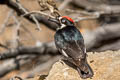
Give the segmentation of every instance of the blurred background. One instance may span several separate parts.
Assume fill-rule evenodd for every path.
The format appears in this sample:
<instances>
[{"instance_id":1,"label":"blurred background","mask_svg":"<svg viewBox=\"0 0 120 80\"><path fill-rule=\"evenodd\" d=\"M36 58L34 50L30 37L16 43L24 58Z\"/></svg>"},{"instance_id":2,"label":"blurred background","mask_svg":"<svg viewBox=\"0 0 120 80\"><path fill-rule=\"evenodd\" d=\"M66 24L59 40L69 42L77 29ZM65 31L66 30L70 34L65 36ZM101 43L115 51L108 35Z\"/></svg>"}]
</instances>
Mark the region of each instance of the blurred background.
<instances>
[{"instance_id":1,"label":"blurred background","mask_svg":"<svg viewBox=\"0 0 120 80\"><path fill-rule=\"evenodd\" d=\"M32 77L38 74L42 74L47 75L53 63L57 61L62 58L60 53L57 50L54 44L54 36L57 25L49 21L48 22L48 17L45 16L40 14L33 14L36 19L39 23L41 29L40 31L36 29L36 24L29 15L24 17L20 17L25 13L24 8L27 12L35 11L39 11L42 9L41 8L38 3L37 0L20 0L20 3L24 9L18 7L20 7L18 3L14 0L1 0L0 3L0 80L8 80L12 77L16 75L18 75L22 77L23 78ZM88 52L102 52L107 50L111 50L115 51L120 49L120 0L53 0L55 1L61 15L68 16L72 18L75 22L75 24L79 30L80 30L83 35L85 42L86 47ZM45 13L49 13L50 12L44 11Z\"/></svg>"}]
</instances>

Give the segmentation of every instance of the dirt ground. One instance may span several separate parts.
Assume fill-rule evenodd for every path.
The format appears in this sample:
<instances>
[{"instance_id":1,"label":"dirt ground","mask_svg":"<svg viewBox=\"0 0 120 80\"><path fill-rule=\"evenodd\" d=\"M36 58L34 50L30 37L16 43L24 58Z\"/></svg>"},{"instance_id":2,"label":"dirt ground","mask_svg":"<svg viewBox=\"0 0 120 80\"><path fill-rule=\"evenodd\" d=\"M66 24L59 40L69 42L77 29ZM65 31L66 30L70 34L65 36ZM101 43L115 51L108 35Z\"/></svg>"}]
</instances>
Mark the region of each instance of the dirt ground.
<instances>
[{"instance_id":1,"label":"dirt ground","mask_svg":"<svg viewBox=\"0 0 120 80\"><path fill-rule=\"evenodd\" d=\"M50 70L49 74L45 80L120 80L120 50L118 51L113 51L97 52L93 53L93 52L88 53L88 62L92 68L94 72L94 76L91 78L85 79L81 79L79 74L78 74L77 70L74 69L70 67L63 62L57 61L59 62L57 62L53 65L51 70ZM36 78L35 80L37 80Z\"/></svg>"}]
</instances>

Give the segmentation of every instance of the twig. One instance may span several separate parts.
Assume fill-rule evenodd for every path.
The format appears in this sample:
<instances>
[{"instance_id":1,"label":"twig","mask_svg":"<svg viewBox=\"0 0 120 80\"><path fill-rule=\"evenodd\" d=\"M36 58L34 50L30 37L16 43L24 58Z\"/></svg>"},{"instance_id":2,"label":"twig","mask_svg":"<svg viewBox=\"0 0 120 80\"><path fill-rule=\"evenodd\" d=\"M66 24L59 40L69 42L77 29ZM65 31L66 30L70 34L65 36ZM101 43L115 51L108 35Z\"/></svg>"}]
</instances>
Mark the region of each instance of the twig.
<instances>
[{"instance_id":1,"label":"twig","mask_svg":"<svg viewBox=\"0 0 120 80\"><path fill-rule=\"evenodd\" d=\"M31 15L37 26L36 30L42 31L41 30L39 23L35 17L36 16Z\"/></svg>"},{"instance_id":2,"label":"twig","mask_svg":"<svg viewBox=\"0 0 120 80\"><path fill-rule=\"evenodd\" d=\"M113 51L119 50L120 48L119 46L120 46L120 37L119 40L115 40L113 39L114 41L110 43L107 43L108 41L106 41L107 44L104 45L97 48L91 48L91 51L96 51L97 53L99 51L101 52L101 51L106 51L106 50L113 50ZM112 39L111 40L112 41ZM110 40L109 41L110 41Z\"/></svg>"},{"instance_id":3,"label":"twig","mask_svg":"<svg viewBox=\"0 0 120 80\"><path fill-rule=\"evenodd\" d=\"M99 3L97 3L91 0L74 0L71 2L79 7L82 7L86 9L87 10L99 11L103 11L105 15L106 14L115 14L120 13L120 7L119 9L120 6L118 5L110 5L103 3L105 2ZM103 0L101 0L101 1L102 1ZM82 2L82 3L81 4L81 2Z\"/></svg>"},{"instance_id":4,"label":"twig","mask_svg":"<svg viewBox=\"0 0 120 80\"><path fill-rule=\"evenodd\" d=\"M36 24L37 25L37 29L40 30L41 30L40 26L38 21L32 13L30 16ZM20 3L20 1L18 0L16 0L17 3L15 4L18 4L19 8L23 10L25 13L26 14L28 14L28 11L24 8L23 7Z\"/></svg>"},{"instance_id":5,"label":"twig","mask_svg":"<svg viewBox=\"0 0 120 80\"><path fill-rule=\"evenodd\" d=\"M39 14L34 14L34 15L38 22L41 22L47 26L45 27L51 28L49 29L56 30L58 26L58 25L48 20L48 18ZM8 0L6 3L7 6L16 11L19 16L25 14L24 10L20 9L18 4L12 0ZM24 16L24 18L25 18L30 21L30 22L35 23L35 22L31 17L29 14L28 16ZM24 9L28 11L26 12L29 12L26 8ZM23 6L23 8L24 8L24 7Z\"/></svg>"},{"instance_id":6,"label":"twig","mask_svg":"<svg viewBox=\"0 0 120 80\"><path fill-rule=\"evenodd\" d=\"M39 11L32 11L28 13L22 15L23 17L31 14L41 14L48 17L55 18L55 17L43 12Z\"/></svg>"},{"instance_id":7,"label":"twig","mask_svg":"<svg viewBox=\"0 0 120 80\"><path fill-rule=\"evenodd\" d=\"M80 10L76 10L66 9L67 12L76 13L77 13L83 16L83 15L92 16L94 15L99 16L102 14L104 14L104 12L103 11L99 11L91 12Z\"/></svg>"},{"instance_id":8,"label":"twig","mask_svg":"<svg viewBox=\"0 0 120 80\"><path fill-rule=\"evenodd\" d=\"M86 17L78 17L73 20L76 22L78 22L82 20L88 20L100 18L97 16L88 16Z\"/></svg>"},{"instance_id":9,"label":"twig","mask_svg":"<svg viewBox=\"0 0 120 80\"><path fill-rule=\"evenodd\" d=\"M0 60L3 60L11 58L15 58L16 56L23 55L27 55L25 54L31 55L29 54L41 55L46 53L49 54L51 53L51 55L56 55L58 51L57 50L55 46L54 42L49 42L51 43L41 43L39 46L35 45L37 46L23 47L19 47L15 50L11 50L6 52L0 53Z\"/></svg>"},{"instance_id":10,"label":"twig","mask_svg":"<svg viewBox=\"0 0 120 80\"><path fill-rule=\"evenodd\" d=\"M91 51L90 50L95 46L99 44L98 43L102 42L100 41L108 40L109 41L111 39L119 38L120 36L120 32L119 34L120 28L120 23L116 23L112 24L106 25L101 26L94 30L90 32L91 31L88 31L84 33L83 32L83 36L85 40L85 44L87 48L87 50ZM117 49L120 48L119 46L116 46Z\"/></svg>"},{"instance_id":11,"label":"twig","mask_svg":"<svg viewBox=\"0 0 120 80\"><path fill-rule=\"evenodd\" d=\"M67 9L66 11L73 13L76 13L81 15L82 16L86 16L84 17L77 17L73 20L76 22L83 20L95 19L99 18L102 13L103 15L103 12L93 12L81 11L73 10Z\"/></svg>"},{"instance_id":12,"label":"twig","mask_svg":"<svg viewBox=\"0 0 120 80\"><path fill-rule=\"evenodd\" d=\"M30 63L32 60L33 59L37 56L34 55L30 56L32 55L27 55L26 59L24 59L24 56L20 58L19 59L19 64L16 63L15 59L9 59L2 62L4 63L0 64L1 65L0 68L0 77L4 76L4 75L13 70L17 69L18 65L22 66L23 65L27 63Z\"/></svg>"}]
</instances>

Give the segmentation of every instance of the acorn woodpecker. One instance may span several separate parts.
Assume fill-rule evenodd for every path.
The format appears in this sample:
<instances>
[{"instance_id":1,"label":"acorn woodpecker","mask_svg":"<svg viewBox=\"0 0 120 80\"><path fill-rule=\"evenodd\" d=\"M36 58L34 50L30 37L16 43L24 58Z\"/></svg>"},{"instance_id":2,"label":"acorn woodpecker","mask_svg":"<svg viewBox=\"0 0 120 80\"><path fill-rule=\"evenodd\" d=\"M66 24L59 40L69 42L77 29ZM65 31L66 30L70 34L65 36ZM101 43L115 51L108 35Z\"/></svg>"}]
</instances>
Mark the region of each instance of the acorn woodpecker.
<instances>
[{"instance_id":1,"label":"acorn woodpecker","mask_svg":"<svg viewBox=\"0 0 120 80\"><path fill-rule=\"evenodd\" d=\"M57 48L67 59L69 61L77 67L77 70L80 75L81 78L85 78L84 79L93 77L93 75L94 75L92 70L88 63L87 62L86 53L86 49L84 44L84 40L82 35L78 29L74 26L74 22L70 17L66 16L62 16L61 18L60 16L58 20L53 20L53 22L55 22L60 26L57 30L54 37L55 43L55 44Z\"/></svg>"}]
</instances>

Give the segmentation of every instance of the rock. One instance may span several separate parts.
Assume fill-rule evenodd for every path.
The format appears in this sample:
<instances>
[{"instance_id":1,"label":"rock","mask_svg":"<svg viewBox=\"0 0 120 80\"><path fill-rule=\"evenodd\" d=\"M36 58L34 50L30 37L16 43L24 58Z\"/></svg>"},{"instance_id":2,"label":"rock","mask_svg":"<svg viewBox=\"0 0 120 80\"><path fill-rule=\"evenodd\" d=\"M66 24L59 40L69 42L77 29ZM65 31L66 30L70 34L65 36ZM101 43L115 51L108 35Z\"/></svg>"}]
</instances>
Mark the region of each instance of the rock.
<instances>
[{"instance_id":1,"label":"rock","mask_svg":"<svg viewBox=\"0 0 120 80\"><path fill-rule=\"evenodd\" d=\"M93 52L88 53L88 58L87 56L88 62L92 68L94 72L94 77L91 79L84 79L87 80L120 80L120 51L105 51L107 52L102 52L96 53L98 52L93 53ZM48 76L47 76L45 80L84 80L82 79L81 79L77 71L71 67L70 67L63 62L64 61L59 61L55 63L52 67L50 71Z\"/></svg>"}]
</instances>

